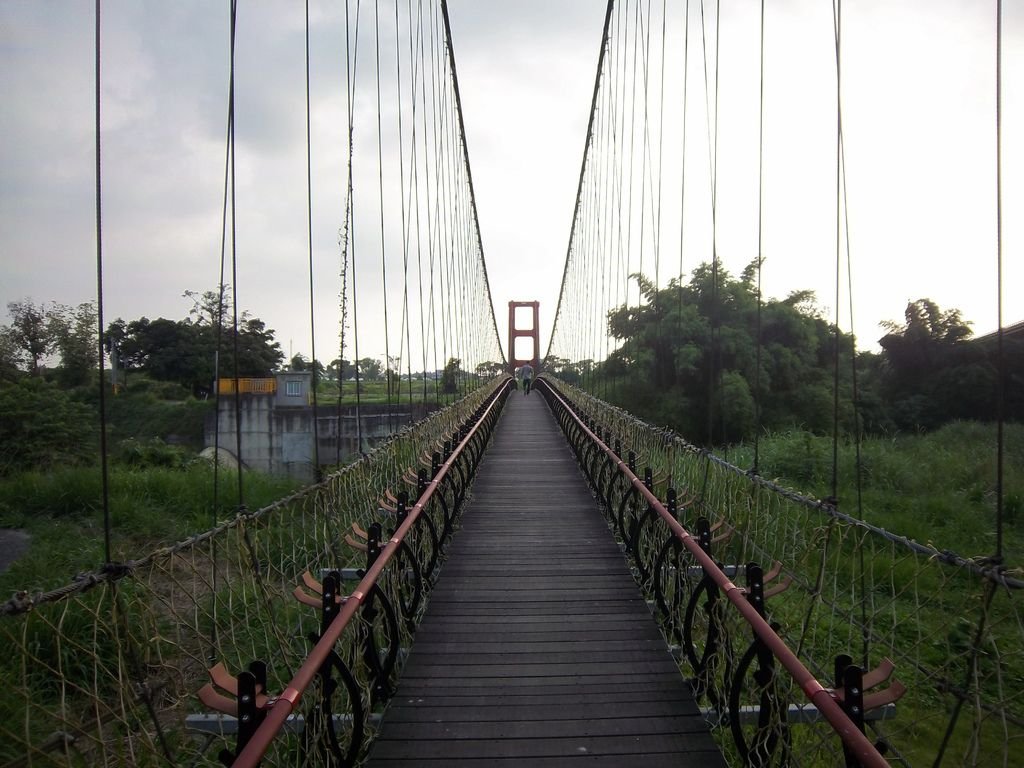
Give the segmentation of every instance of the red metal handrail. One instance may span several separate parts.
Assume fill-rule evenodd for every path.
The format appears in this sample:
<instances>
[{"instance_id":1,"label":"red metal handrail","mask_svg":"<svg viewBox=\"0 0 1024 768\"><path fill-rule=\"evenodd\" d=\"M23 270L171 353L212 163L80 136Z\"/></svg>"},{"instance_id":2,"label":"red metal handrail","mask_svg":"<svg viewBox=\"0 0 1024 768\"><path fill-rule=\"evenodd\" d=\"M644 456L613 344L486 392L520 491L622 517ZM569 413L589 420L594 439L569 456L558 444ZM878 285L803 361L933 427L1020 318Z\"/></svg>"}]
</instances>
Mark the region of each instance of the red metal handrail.
<instances>
[{"instance_id":1,"label":"red metal handrail","mask_svg":"<svg viewBox=\"0 0 1024 768\"><path fill-rule=\"evenodd\" d=\"M398 550L401 543L427 505L458 457L475 435L486 418L497 405L503 390L513 384L510 378L495 393L488 407L443 464L402 523L388 542L382 546L378 557L346 600L337 617L332 621L283 692L270 703L266 717L233 763L233 768L254 768L261 759L327 658L352 618L370 593L384 569Z\"/></svg>"},{"instance_id":2,"label":"red metal handrail","mask_svg":"<svg viewBox=\"0 0 1024 768\"><path fill-rule=\"evenodd\" d=\"M625 462L590 429L551 385L541 379L551 396L557 400L585 434L605 453L658 514L740 613L753 631L769 649L822 714L846 745L857 757L863 768L887 768L889 764L866 736L851 720L831 694L802 663L770 625L745 598L744 590L733 583L691 535Z\"/></svg>"}]
</instances>

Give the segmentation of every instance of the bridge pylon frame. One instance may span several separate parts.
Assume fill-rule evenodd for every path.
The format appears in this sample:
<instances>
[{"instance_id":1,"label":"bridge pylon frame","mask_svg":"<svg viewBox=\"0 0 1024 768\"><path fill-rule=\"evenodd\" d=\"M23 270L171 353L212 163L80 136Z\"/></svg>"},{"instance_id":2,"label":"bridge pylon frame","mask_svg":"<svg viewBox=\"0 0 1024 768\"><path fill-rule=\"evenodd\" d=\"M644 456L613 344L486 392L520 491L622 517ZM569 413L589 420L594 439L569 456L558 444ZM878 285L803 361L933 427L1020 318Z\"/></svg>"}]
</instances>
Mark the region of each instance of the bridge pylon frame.
<instances>
[{"instance_id":1,"label":"bridge pylon frame","mask_svg":"<svg viewBox=\"0 0 1024 768\"><path fill-rule=\"evenodd\" d=\"M539 339L539 301L509 301L509 327L508 344L509 354L508 373L514 375L516 370L521 366L528 363L532 365L536 374L540 372L539 357L540 344ZM529 358L517 358L515 351L515 340L521 337L531 338L533 342L533 355ZM519 306L532 308L532 327L528 329L524 328L518 328L516 322L516 310Z\"/></svg>"}]
</instances>

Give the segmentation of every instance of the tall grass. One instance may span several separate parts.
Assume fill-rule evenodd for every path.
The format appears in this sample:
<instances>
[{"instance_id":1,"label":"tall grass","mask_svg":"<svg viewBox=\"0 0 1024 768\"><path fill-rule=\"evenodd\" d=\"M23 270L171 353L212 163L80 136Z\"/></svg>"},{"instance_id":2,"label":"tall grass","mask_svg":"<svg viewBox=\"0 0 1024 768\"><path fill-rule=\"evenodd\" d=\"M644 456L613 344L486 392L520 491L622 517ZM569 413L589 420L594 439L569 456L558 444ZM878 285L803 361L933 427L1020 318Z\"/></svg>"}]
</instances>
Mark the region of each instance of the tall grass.
<instances>
[{"instance_id":1,"label":"tall grass","mask_svg":"<svg viewBox=\"0 0 1024 768\"><path fill-rule=\"evenodd\" d=\"M856 447L848 438L839 444L838 498L840 510L890 531L970 557L995 554L996 433L994 425L965 421L951 423L931 433L866 438L861 445L861 497L858 503ZM821 498L831 495L832 439L798 430L765 436L760 443L760 474L784 485ZM1010 424L1005 429L1004 481L1004 560L1010 567L1024 565L1024 425ZM753 465L753 446L746 444L730 450L729 460L744 468Z\"/></svg>"},{"instance_id":2,"label":"tall grass","mask_svg":"<svg viewBox=\"0 0 1024 768\"><path fill-rule=\"evenodd\" d=\"M18 590L45 590L68 582L76 573L98 569L105 559L100 475L95 468L69 468L49 473L31 472L0 479L0 527L22 529L31 535L30 549L0 576L0 597ZM214 522L234 515L238 507L236 473L220 469L218 500L214 505L213 467L205 463L194 463L182 468L148 468L112 467L110 474L110 507L112 526L112 558L119 563L140 557L154 549L210 528ZM295 490L299 483L288 478L248 473L244 475L244 500L248 508L257 509Z\"/></svg>"}]
</instances>

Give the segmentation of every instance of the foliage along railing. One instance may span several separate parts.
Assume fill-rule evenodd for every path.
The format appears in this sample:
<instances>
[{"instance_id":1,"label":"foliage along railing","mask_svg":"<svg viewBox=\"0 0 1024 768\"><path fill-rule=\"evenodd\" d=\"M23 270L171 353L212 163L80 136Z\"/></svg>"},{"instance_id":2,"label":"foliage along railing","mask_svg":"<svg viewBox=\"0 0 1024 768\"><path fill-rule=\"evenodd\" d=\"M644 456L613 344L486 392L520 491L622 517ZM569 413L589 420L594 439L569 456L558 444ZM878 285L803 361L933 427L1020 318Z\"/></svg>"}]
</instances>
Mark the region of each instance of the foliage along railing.
<instances>
[{"instance_id":1,"label":"foliage along railing","mask_svg":"<svg viewBox=\"0 0 1024 768\"><path fill-rule=\"evenodd\" d=\"M262 691L284 691L310 651L309 637L319 638L326 610L317 615L295 599L296 584L322 580L303 575L325 573L323 592L367 563L352 530L376 535L379 517L397 515L403 495L389 496L393 484L422 483L420 468L464 441L481 413L502 401L510 382L504 377L411 426L363 458L335 472L323 481L255 512L245 511L208 531L133 561L79 576L65 586L46 593L19 593L0 608L0 686L0 766L71 765L219 765L210 748L220 734L243 729L229 717L203 714L196 693L211 674L215 682L242 686L260 679ZM376 702L386 686L380 670L393 671L420 611L455 515L481 448L482 432L468 441L468 450L425 510L373 597L364 592L359 631L347 635L335 650L354 680L343 679L329 714L314 702L301 728L293 718L287 730L302 733L275 753L275 764L331 763L335 745L347 755L366 732L370 706L355 707L353 690L375 692L364 701ZM232 682L227 670L245 669L253 659L273 660L249 669L254 677ZM379 667L364 652L371 633L381 654ZM380 606L382 615L371 618L373 606Z\"/></svg>"},{"instance_id":2,"label":"foliage along railing","mask_svg":"<svg viewBox=\"0 0 1024 768\"><path fill-rule=\"evenodd\" d=\"M697 693L701 696L724 751L743 765L839 765L859 758L839 746L823 718L829 706L814 682L782 676L773 657L789 669L770 637L777 635L815 679L829 681L847 716L869 729L879 751L897 765L1010 765L1024 738L1024 626L1016 598L1022 583L1016 574L895 536L742 470L571 386L544 376L542 384L604 506L612 527ZM745 594L727 578L741 574L748 580ZM875 691L896 668L901 681ZM855 688L864 697L856 713L850 701ZM800 689L818 705L808 706Z\"/></svg>"}]
</instances>

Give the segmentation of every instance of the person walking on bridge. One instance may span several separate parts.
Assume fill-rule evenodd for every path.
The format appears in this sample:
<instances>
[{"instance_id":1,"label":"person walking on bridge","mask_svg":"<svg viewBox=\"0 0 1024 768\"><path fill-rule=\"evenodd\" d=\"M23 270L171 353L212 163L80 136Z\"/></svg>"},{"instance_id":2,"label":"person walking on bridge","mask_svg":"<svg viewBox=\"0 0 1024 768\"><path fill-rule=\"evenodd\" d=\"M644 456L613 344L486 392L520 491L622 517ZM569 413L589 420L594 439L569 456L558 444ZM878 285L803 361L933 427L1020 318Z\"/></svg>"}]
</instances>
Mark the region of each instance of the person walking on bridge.
<instances>
[{"instance_id":1,"label":"person walking on bridge","mask_svg":"<svg viewBox=\"0 0 1024 768\"><path fill-rule=\"evenodd\" d=\"M534 371L531 365L528 363L519 368L519 375L522 381L524 393L524 395L528 395L530 393L532 381L534 376Z\"/></svg>"}]
</instances>

